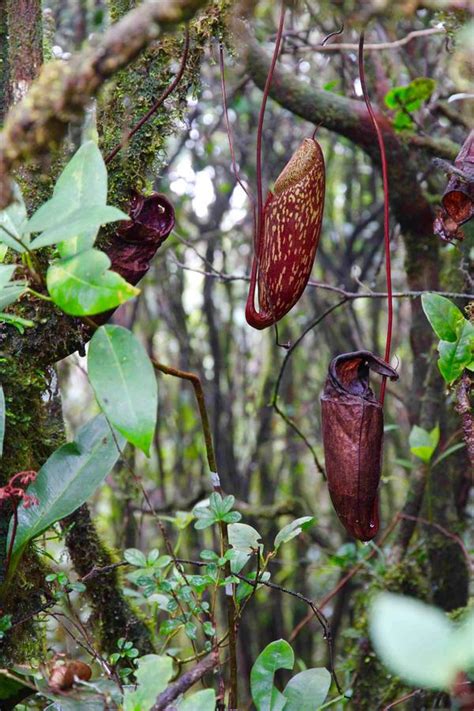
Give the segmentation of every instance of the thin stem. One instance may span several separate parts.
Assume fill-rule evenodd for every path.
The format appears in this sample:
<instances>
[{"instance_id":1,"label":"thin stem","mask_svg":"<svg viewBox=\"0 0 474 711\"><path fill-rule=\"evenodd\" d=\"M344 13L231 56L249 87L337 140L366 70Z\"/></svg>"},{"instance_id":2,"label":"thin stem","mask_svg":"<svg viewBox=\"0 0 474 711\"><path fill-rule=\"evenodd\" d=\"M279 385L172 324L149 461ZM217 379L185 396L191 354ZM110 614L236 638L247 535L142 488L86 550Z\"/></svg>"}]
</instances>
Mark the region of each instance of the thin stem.
<instances>
[{"instance_id":1,"label":"thin stem","mask_svg":"<svg viewBox=\"0 0 474 711\"><path fill-rule=\"evenodd\" d=\"M109 164L118 153L132 138L152 116L169 96L176 88L180 82L184 73L189 52L189 28L186 26L184 49L179 69L174 79L167 88L156 101L148 111L137 123L130 131L126 137L109 153L105 159L105 165Z\"/></svg>"},{"instance_id":2,"label":"thin stem","mask_svg":"<svg viewBox=\"0 0 474 711\"><path fill-rule=\"evenodd\" d=\"M244 191L250 200L254 203L254 199L240 177L236 161L232 135L228 113L228 104L225 80L224 57L222 43L219 46L219 57L220 73L221 89L223 101L223 112L232 164L234 174L237 181L240 186Z\"/></svg>"},{"instance_id":3,"label":"thin stem","mask_svg":"<svg viewBox=\"0 0 474 711\"><path fill-rule=\"evenodd\" d=\"M362 90L368 112L376 133L380 151L382 171L384 202L384 232L385 254L385 263L387 290L388 296L388 316L384 359L388 364L390 357L393 322L393 304L390 247L389 204L389 195L388 172L385 147L382 132L376 118L370 102L365 78L364 65L364 33L361 33L359 44L359 71ZM385 396L386 384L386 377L383 376L379 400L383 404Z\"/></svg>"},{"instance_id":4,"label":"thin stem","mask_svg":"<svg viewBox=\"0 0 474 711\"><path fill-rule=\"evenodd\" d=\"M193 373L162 364L151 357L152 363L156 370L169 375L190 381L193 386L200 414L209 467L211 472L214 490L222 495L222 491L217 474L217 463L212 438L210 422L205 401L204 391L199 376ZM226 594L229 641L230 671L230 688L228 704L229 709L238 709L238 678L237 655L236 622L236 605L233 592L230 596ZM222 544L224 552L229 549L228 528L226 523L220 521L220 531ZM230 561L225 566L225 575L231 577Z\"/></svg>"},{"instance_id":5,"label":"thin stem","mask_svg":"<svg viewBox=\"0 0 474 711\"><path fill-rule=\"evenodd\" d=\"M40 299L48 302L52 302L52 298L44 295L29 287L26 290L34 296Z\"/></svg>"}]
</instances>

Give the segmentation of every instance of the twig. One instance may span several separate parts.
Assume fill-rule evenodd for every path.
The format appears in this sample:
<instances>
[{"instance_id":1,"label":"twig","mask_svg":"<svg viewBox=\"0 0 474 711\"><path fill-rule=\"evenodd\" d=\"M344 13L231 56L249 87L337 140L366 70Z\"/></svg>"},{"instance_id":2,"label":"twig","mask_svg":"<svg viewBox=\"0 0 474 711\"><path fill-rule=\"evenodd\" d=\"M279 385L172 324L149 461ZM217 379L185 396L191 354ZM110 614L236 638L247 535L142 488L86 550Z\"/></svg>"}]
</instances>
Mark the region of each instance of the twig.
<instances>
[{"instance_id":1,"label":"twig","mask_svg":"<svg viewBox=\"0 0 474 711\"><path fill-rule=\"evenodd\" d=\"M341 287L334 286L326 283L313 280L309 280L307 284L308 287L320 289L336 293L344 297L348 300L367 299L386 299L388 296L388 292L378 291L356 292L349 291ZM251 278L249 275L230 274L221 272L214 268L211 272L188 266L173 258L173 262L178 266L184 270L200 274L206 277L216 279L225 282L239 281L250 282ZM449 298L455 298L469 300L474 299L474 294L433 290L428 289L417 291L400 291L392 293L393 298L419 298L427 293L432 293ZM201 259L206 260L195 249L190 243L189 245L198 255ZM179 238L185 243L185 239Z\"/></svg>"},{"instance_id":2,"label":"twig","mask_svg":"<svg viewBox=\"0 0 474 711\"><path fill-rule=\"evenodd\" d=\"M205 675L216 667L216 661L214 655L210 655L201 661L189 671L185 673L174 683L168 686L166 690L159 695L154 705L152 706L151 711L163 711L174 699L183 694Z\"/></svg>"},{"instance_id":3,"label":"twig","mask_svg":"<svg viewBox=\"0 0 474 711\"><path fill-rule=\"evenodd\" d=\"M334 304L326 310L306 327L302 333L298 338L291 346L286 353L277 378L271 403L273 408L298 434L309 448L311 452L318 471L326 478L325 471L316 454L314 449L292 420L282 411L278 404L279 391L282 379L285 369L292 354L307 334L310 331L325 319L328 315L348 301L345 296L343 299Z\"/></svg>"},{"instance_id":4,"label":"twig","mask_svg":"<svg viewBox=\"0 0 474 711\"><path fill-rule=\"evenodd\" d=\"M201 381L198 375L162 364L152 358L151 361L155 368L162 373L190 381L194 389L200 415L205 443L208 463L211 473L214 490L222 495L222 491L217 471L217 463L212 438L210 422L206 406L204 393ZM230 683L229 708L237 708L237 656L236 623L236 605L233 594L226 595L229 641L230 667ZM224 553L229 547L227 523L220 521L220 531ZM225 570L226 576L231 576L230 562L226 562Z\"/></svg>"},{"instance_id":5,"label":"twig","mask_svg":"<svg viewBox=\"0 0 474 711\"><path fill-rule=\"evenodd\" d=\"M385 541L392 532L400 520L398 513L392 520L379 541L377 548L372 549L368 556L354 566L341 578L333 589L322 598L318 605L318 609L322 610L332 599L360 570L364 568L365 564L378 553L378 549ZM313 616L308 614L295 626L289 638L290 643L296 638L301 631L312 618Z\"/></svg>"},{"instance_id":6,"label":"twig","mask_svg":"<svg viewBox=\"0 0 474 711\"><path fill-rule=\"evenodd\" d=\"M311 618L315 616L323 629L325 638L328 643L331 661L331 670L339 693L342 693L336 676L334 671L333 662L333 656L331 632L328 622L321 610L311 599L298 592L289 589L267 580L260 579L256 577L255 580L249 578L239 573L232 573L232 575L245 582L254 588L260 584L264 586L294 597L306 603L312 610ZM198 567L204 567L209 564L204 561L196 561L188 559L177 559L179 563L194 565Z\"/></svg>"},{"instance_id":7,"label":"twig","mask_svg":"<svg viewBox=\"0 0 474 711\"><path fill-rule=\"evenodd\" d=\"M406 694L383 708L383 711L388 711L403 702L419 694L420 693L420 689L416 689L416 690L407 694Z\"/></svg>"},{"instance_id":8,"label":"twig","mask_svg":"<svg viewBox=\"0 0 474 711\"><path fill-rule=\"evenodd\" d=\"M375 51L394 50L406 45L415 39L440 34L445 34L445 30L440 28L430 28L422 30L416 30L409 33L404 37L391 42L375 43L370 43L365 45L365 49L369 51ZM308 44L301 48L313 51L326 53L331 52L358 51L358 44L354 43L332 43L334 44L323 46L320 44ZM284 35L288 36L289 32Z\"/></svg>"}]
</instances>

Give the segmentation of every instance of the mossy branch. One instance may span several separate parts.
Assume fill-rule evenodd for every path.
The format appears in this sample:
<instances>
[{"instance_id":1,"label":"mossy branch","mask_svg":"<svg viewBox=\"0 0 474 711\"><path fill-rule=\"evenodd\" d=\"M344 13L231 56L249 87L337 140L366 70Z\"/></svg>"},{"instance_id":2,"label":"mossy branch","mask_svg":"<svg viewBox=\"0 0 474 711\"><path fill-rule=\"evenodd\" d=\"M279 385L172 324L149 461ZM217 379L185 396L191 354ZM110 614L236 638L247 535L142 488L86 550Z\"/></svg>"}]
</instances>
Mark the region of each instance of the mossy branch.
<instances>
[{"instance_id":1,"label":"mossy branch","mask_svg":"<svg viewBox=\"0 0 474 711\"><path fill-rule=\"evenodd\" d=\"M204 5L206 0L157 0L144 4L132 11L108 30L99 44L75 55L69 62L51 62L45 65L24 99L8 113L0 139L0 209L6 206L11 200L9 173L22 162L50 151L59 144L69 124L79 122L89 101L112 75L129 64L147 45L158 37L163 30L170 31L181 22L189 19Z\"/></svg>"}]
</instances>

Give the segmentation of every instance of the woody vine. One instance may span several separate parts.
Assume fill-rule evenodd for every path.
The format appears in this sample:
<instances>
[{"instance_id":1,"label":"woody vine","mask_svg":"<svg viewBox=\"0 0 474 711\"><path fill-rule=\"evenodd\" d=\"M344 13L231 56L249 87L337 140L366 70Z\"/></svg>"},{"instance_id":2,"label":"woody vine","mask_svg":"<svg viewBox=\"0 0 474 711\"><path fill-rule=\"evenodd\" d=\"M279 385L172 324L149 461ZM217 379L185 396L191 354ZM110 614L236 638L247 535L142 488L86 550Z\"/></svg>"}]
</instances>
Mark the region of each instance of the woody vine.
<instances>
[{"instance_id":1,"label":"woody vine","mask_svg":"<svg viewBox=\"0 0 474 711\"><path fill-rule=\"evenodd\" d=\"M238 709L252 702L257 709L386 708L421 696L430 703L449 695L460 708L470 708L472 653L467 640L472 618L467 610L468 546L462 526L450 527L451 496L461 519L468 502L467 463L473 463L473 422L469 401L474 349L472 312L462 310L472 296L467 264L472 214L472 133L450 147L452 160L435 164L450 180L440 193L438 213L433 215L414 172L407 165L406 131L415 131L421 110L435 89L430 79L418 79L385 95L391 118L374 109L366 79L363 34L358 45L357 77L364 102L295 83L283 65L292 45L287 20L300 16L282 1L272 57L262 50L243 21L244 7L183 1L142 5L124 15L111 3L111 26L98 41L65 60L46 63L34 82L6 115L0 139L0 356L0 443L2 482L0 493L1 648L3 657L0 692L6 708L66 702L76 708L89 701L99 708ZM248 194L251 264L248 278L215 269L213 251L191 247L204 268L194 270L208 282L250 281L244 317L258 331L276 326L270 347L279 364L274 378L265 375L263 393L272 406L321 476L321 497L327 491L350 544L326 555L340 567L340 579L318 599L275 575L282 552L313 535L323 551L333 547L314 527L319 514L314 506L276 503L268 517L290 516L262 533L258 522L263 510L239 500L256 492L234 479L223 455L218 409L209 408L205 368L182 360L165 362L153 336L139 338L122 318L133 302L144 304L141 280L161 261L165 265L167 245L184 231L167 182L152 187L146 182L165 135L175 132L208 51L218 56L220 98L230 157L225 175ZM382 233L386 291L361 293L311 279L315 258L327 259L323 213L330 164L319 141L321 125L351 139L383 168ZM283 410L280 389L305 337L331 315L360 298L388 306L376 312L378 323L387 322L383 359L358 340L357 347L331 351L321 403L320 442L291 407L287 388ZM164 472L159 397L172 382L162 374L188 382L193 388L192 417L196 424L200 489L196 501L181 499L189 513L163 509L144 477L143 460ZM384 401L398 395L385 383L406 372L401 341L392 362L392 328L398 322L392 300L410 299L414 361L409 449L418 464L408 467L405 505L379 513L380 482L383 470ZM130 510L149 520L160 547L127 546L113 554L101 542L87 504L113 477L120 470L120 495L132 487L141 503ZM247 157L236 144L223 68L241 44L248 78L264 91L256 122L255 159L255 189L239 163ZM83 358L98 411L67 440L57 420L58 395L51 366L76 351ZM264 202L265 132L269 96L313 126L270 179L277 177ZM245 611L272 594L304 605L286 640L272 634L254 655L245 682L243 641L250 634ZM352 581L366 569L373 578L364 629L353 629L356 636L368 635L368 649L354 647L346 664L330 602L344 600L341 615L362 603L346 597ZM393 227L390 223L390 206L405 239L408 289L392 291ZM437 235L450 244L449 259L460 261L458 287L441 290L437 267L440 259ZM73 651L45 652L42 622L49 619L73 641ZM314 619L320 644L316 667L305 645L289 646ZM443 461L454 467L456 486L443 504L435 502ZM439 655L418 659L409 644L431 635L442 638ZM155 81L152 94L120 115L116 102L122 92L139 92ZM442 541L438 551L428 544L411 581L410 551L432 533ZM97 98L97 116L118 119L111 129L83 116L106 80L114 83ZM345 36L331 27L311 51L324 51ZM196 554L189 542L189 524L197 531L212 531ZM83 129L67 158L63 140L70 124ZM215 364L220 346L204 291ZM68 550L72 566L66 573L56 557L58 544ZM440 341L424 378L432 329ZM378 398L369 385L370 369L383 376ZM330 306L319 300L326 290L339 292L341 300ZM420 581L428 568L434 585L430 593ZM256 437L270 437L265 413ZM280 351L281 327L290 337L286 353ZM314 289L314 314L301 304ZM10 8L5 17L12 37L16 20ZM17 68L13 52L8 56L11 82ZM457 566L455 580L446 575L447 560ZM283 684L273 678L279 668L289 671ZM451 622L439 608L460 610ZM330 513L329 538L340 525ZM234 261L232 249L223 252L225 263ZM44 98L52 81L55 101ZM355 543L376 540L369 550ZM295 652L306 668L295 669ZM369 652L372 663L364 670L363 659ZM174 258L175 268L193 269ZM216 204L229 205L224 192ZM378 680L369 694L371 674Z\"/></svg>"}]
</instances>

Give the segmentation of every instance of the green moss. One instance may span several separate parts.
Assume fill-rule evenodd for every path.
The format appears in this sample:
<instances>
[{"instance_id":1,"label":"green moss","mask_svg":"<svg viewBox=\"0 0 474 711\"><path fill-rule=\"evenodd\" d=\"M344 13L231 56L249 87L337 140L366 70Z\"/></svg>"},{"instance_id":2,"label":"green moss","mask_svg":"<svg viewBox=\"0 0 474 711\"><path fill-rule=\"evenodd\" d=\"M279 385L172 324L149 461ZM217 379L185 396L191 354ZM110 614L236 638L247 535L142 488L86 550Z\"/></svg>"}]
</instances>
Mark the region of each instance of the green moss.
<instances>
[{"instance_id":1,"label":"green moss","mask_svg":"<svg viewBox=\"0 0 474 711\"><path fill-rule=\"evenodd\" d=\"M375 595L383 590L414 597L424 600L429 600L429 589L426 572L423 564L414 558L408 559L389 567L382 578L378 579L367 589L360 592L357 597L355 607L355 629L359 634L346 646L351 669L357 673L351 707L359 711L372 711L383 707L409 691L402 681L387 670L376 657L369 641L367 611Z\"/></svg>"}]
</instances>

